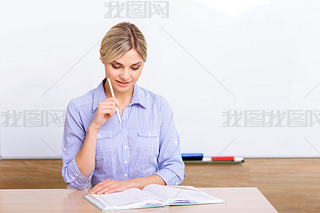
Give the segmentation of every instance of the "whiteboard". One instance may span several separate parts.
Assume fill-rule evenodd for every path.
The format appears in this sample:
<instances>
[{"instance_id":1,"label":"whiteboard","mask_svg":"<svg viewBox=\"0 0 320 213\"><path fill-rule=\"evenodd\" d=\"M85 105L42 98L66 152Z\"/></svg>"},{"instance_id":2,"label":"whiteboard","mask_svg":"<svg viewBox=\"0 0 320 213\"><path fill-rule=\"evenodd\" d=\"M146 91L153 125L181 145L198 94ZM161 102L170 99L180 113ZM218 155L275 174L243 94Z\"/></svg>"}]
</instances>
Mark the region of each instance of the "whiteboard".
<instances>
[{"instance_id":1,"label":"whiteboard","mask_svg":"<svg viewBox=\"0 0 320 213\"><path fill-rule=\"evenodd\" d=\"M60 158L63 128L64 113L70 100L84 94L98 85L104 77L104 68L99 59L99 48L101 39L112 26L123 21L129 21L137 25L146 37L148 45L148 57L138 85L165 97L173 107L175 123L180 136L182 152L201 152L207 155L232 155L244 157L320 157L319 133L320 121L319 105L320 99L320 5L320 1L286 0L218 0L162 1L140 1L143 5L132 7L133 1L111 1L123 8L111 10L110 1L65 1L48 2L35 0L26 2L20 0L14 2L6 1L0 9L0 38L1 104L0 155L2 159L19 158Z\"/></svg>"}]
</instances>

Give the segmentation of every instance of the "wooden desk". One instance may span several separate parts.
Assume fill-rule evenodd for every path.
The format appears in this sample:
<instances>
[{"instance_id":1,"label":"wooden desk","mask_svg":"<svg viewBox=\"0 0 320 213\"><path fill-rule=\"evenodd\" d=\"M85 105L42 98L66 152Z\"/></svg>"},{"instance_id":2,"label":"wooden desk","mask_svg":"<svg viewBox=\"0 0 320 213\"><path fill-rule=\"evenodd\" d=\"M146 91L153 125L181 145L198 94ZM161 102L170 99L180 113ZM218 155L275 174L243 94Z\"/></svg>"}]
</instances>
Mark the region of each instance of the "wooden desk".
<instances>
[{"instance_id":1,"label":"wooden desk","mask_svg":"<svg viewBox=\"0 0 320 213\"><path fill-rule=\"evenodd\" d=\"M101 211L94 206L82 197L82 196L87 194L87 190L54 189L4 189L0 191L0 213L16 213L20 212L29 213L46 213L57 212L72 213L74 212L79 213L83 212L88 213ZM240 188L235 187L233 188L200 188L202 190L226 201L226 204L195 205L187 206L179 206L161 207L141 209L123 210L111 211L116 213L120 213L124 212L128 213L145 212L166 212L181 213L210 212L216 212L223 213L227 212L246 213L266 213L277 212L257 188L251 187Z\"/></svg>"}]
</instances>

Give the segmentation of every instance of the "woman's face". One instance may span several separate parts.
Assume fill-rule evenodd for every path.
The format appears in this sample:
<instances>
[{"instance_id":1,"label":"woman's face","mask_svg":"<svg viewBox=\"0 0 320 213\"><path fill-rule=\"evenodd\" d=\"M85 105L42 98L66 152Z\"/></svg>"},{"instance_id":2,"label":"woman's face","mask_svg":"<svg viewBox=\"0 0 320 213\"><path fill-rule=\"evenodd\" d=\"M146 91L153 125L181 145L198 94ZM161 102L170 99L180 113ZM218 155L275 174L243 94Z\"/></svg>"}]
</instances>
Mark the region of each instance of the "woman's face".
<instances>
[{"instance_id":1,"label":"woman's face","mask_svg":"<svg viewBox=\"0 0 320 213\"><path fill-rule=\"evenodd\" d=\"M115 93L121 93L132 92L134 85L138 80L142 71L143 66L144 62L141 56L135 49L131 49L122 56L116 60L109 63L105 63L105 73L107 78L109 77L111 81L113 89Z\"/></svg>"}]
</instances>

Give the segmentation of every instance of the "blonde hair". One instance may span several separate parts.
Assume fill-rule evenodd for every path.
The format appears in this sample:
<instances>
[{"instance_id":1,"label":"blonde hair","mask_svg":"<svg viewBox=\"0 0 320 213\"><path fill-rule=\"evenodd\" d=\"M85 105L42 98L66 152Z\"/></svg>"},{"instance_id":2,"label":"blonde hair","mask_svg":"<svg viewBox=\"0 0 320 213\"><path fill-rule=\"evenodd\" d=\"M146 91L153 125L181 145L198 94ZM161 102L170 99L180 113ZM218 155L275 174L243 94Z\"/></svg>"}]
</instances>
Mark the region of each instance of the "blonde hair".
<instances>
[{"instance_id":1,"label":"blonde hair","mask_svg":"<svg viewBox=\"0 0 320 213\"><path fill-rule=\"evenodd\" d=\"M117 24L110 29L106 34L102 40L100 50L100 60L104 63L108 63L115 60L119 58L128 51L132 49L136 49L141 56L144 61L146 61L147 55L147 44L145 39L143 35L139 29L135 25L128 22L124 22Z\"/></svg>"}]
</instances>

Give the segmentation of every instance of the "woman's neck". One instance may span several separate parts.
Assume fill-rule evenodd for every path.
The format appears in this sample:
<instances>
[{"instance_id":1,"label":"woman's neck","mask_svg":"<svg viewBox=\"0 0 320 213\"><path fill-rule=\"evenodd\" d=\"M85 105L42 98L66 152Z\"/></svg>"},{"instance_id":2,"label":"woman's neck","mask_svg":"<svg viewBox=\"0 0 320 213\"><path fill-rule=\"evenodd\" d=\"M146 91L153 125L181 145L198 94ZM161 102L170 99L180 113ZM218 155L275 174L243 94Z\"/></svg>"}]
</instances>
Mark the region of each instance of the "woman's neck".
<instances>
[{"instance_id":1,"label":"woman's neck","mask_svg":"<svg viewBox=\"0 0 320 213\"><path fill-rule=\"evenodd\" d=\"M114 94L116 98L119 102L120 106L121 107L125 108L131 101L133 94L133 87L132 90L126 93L117 93L117 91L114 91ZM104 85L104 91L107 99L108 98L112 97L112 96L108 83L106 82Z\"/></svg>"}]
</instances>

